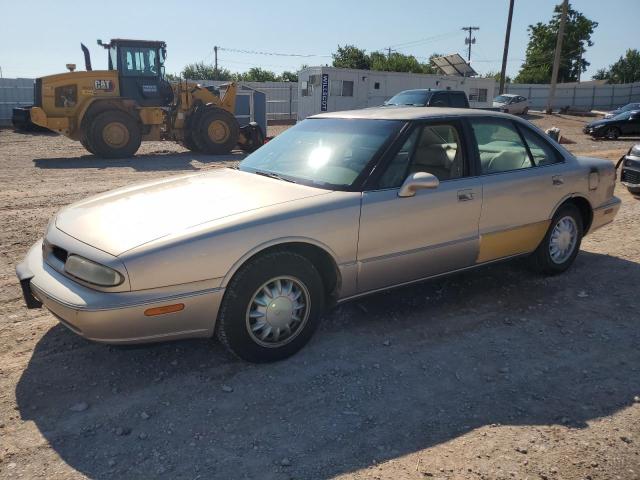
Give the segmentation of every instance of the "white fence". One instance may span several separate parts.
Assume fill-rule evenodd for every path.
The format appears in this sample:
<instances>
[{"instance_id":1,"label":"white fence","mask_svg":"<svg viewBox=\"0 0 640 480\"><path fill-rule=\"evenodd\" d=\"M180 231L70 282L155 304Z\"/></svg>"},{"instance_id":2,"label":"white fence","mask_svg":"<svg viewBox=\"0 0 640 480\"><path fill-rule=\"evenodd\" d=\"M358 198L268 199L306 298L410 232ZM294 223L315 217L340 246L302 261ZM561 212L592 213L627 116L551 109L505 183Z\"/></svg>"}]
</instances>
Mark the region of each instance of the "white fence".
<instances>
[{"instance_id":1,"label":"white fence","mask_svg":"<svg viewBox=\"0 0 640 480\"><path fill-rule=\"evenodd\" d=\"M33 90L34 80L22 78L12 79L0 78L0 126L7 126L11 124L11 120L13 108L24 105L31 105L33 102Z\"/></svg>"},{"instance_id":2,"label":"white fence","mask_svg":"<svg viewBox=\"0 0 640 480\"><path fill-rule=\"evenodd\" d=\"M559 84L557 88L553 107L557 109L568 106L583 110L608 110L632 102L640 102L640 82L629 84L606 85L580 84ZM266 94L267 110L267 119L271 121L276 120L293 120L297 117L298 105L298 82L240 82L247 86L258 90ZM20 78L16 79L6 79L0 79L0 126L7 126L11 124L12 108L19 106L33 104L33 79ZM545 109L550 85L530 84L506 84L504 92L522 95L530 99L531 109Z\"/></svg>"},{"instance_id":3,"label":"white fence","mask_svg":"<svg viewBox=\"0 0 640 480\"><path fill-rule=\"evenodd\" d=\"M629 84L601 85L587 84L558 84L553 104L554 110L569 106L579 110L610 110L622 105L633 102L640 102L640 81ZM546 107L550 86L538 84L505 84L505 93L511 93L521 95L528 98L532 109L542 110Z\"/></svg>"}]
</instances>

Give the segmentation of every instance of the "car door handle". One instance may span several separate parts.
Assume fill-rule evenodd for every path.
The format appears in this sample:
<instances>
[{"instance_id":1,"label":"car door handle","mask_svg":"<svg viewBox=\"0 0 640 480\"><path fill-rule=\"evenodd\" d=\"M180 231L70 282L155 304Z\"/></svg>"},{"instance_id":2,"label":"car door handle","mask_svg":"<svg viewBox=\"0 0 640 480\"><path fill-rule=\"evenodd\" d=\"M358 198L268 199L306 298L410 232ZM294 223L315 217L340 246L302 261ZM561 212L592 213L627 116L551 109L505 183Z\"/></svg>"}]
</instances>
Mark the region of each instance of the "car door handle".
<instances>
[{"instance_id":1,"label":"car door handle","mask_svg":"<svg viewBox=\"0 0 640 480\"><path fill-rule=\"evenodd\" d=\"M460 190L457 192L458 200L461 201L469 201L473 200L475 195L473 191L471 190Z\"/></svg>"},{"instance_id":2,"label":"car door handle","mask_svg":"<svg viewBox=\"0 0 640 480\"><path fill-rule=\"evenodd\" d=\"M553 185L559 186L564 184L564 180L561 175L556 175L552 177L552 181Z\"/></svg>"}]
</instances>

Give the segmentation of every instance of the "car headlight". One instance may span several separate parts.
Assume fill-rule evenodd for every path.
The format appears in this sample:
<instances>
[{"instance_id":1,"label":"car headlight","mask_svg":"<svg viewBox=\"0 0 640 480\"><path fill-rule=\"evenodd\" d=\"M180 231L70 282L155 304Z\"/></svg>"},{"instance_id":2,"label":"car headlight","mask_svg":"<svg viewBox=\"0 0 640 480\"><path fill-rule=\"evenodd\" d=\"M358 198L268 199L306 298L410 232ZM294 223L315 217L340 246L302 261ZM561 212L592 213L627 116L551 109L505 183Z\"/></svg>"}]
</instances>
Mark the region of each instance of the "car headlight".
<instances>
[{"instance_id":1,"label":"car headlight","mask_svg":"<svg viewBox=\"0 0 640 480\"><path fill-rule=\"evenodd\" d=\"M124 279L120 273L108 267L99 264L77 255L70 255L65 262L65 271L70 275L88 283L107 287L116 286L122 283Z\"/></svg>"}]
</instances>

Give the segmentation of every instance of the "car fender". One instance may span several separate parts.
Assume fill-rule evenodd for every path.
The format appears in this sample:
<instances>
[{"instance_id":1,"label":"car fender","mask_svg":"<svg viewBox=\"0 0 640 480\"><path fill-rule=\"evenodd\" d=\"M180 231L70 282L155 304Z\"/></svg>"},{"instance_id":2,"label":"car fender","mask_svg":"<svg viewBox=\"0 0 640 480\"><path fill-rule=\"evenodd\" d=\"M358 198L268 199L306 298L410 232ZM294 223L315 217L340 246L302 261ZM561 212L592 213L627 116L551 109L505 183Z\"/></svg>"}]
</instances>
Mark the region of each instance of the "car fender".
<instances>
[{"instance_id":1,"label":"car fender","mask_svg":"<svg viewBox=\"0 0 640 480\"><path fill-rule=\"evenodd\" d=\"M317 240L307 237L293 236L291 237L282 237L270 240L256 246L249 250L240 258L236 261L224 276L220 286L225 289L231 279L239 269L243 265L251 258L263 251L273 247L290 243L300 243L312 245L323 250L331 257L339 272L339 265L336 259L337 257L334 251L326 244Z\"/></svg>"}]
</instances>

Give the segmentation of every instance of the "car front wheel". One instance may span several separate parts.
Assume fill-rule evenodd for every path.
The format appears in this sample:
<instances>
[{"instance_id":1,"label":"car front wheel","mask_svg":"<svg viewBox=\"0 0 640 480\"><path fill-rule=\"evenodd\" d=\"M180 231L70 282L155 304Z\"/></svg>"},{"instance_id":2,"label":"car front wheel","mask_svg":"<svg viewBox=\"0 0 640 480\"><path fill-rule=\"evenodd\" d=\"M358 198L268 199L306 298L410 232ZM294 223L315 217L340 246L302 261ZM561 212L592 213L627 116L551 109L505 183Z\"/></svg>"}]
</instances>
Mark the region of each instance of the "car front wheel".
<instances>
[{"instance_id":1,"label":"car front wheel","mask_svg":"<svg viewBox=\"0 0 640 480\"><path fill-rule=\"evenodd\" d=\"M304 257L296 253L284 251L275 251L255 258L242 267L234 276L228 286L220 310L216 327L219 340L235 355L247 361L259 363L281 360L294 354L308 342L318 325L324 306L324 290L321 276L313 264Z\"/></svg>"},{"instance_id":2,"label":"car front wheel","mask_svg":"<svg viewBox=\"0 0 640 480\"><path fill-rule=\"evenodd\" d=\"M558 210L551 221L549 228L543 240L531 257L532 266L537 270L543 273L552 275L564 272L570 267L578 254L583 234L583 227L581 213L574 204L567 204Z\"/></svg>"},{"instance_id":3,"label":"car front wheel","mask_svg":"<svg viewBox=\"0 0 640 480\"><path fill-rule=\"evenodd\" d=\"M618 128L612 127L608 127L604 134L605 138L609 139L610 140L615 140L620 136L620 132Z\"/></svg>"}]
</instances>

